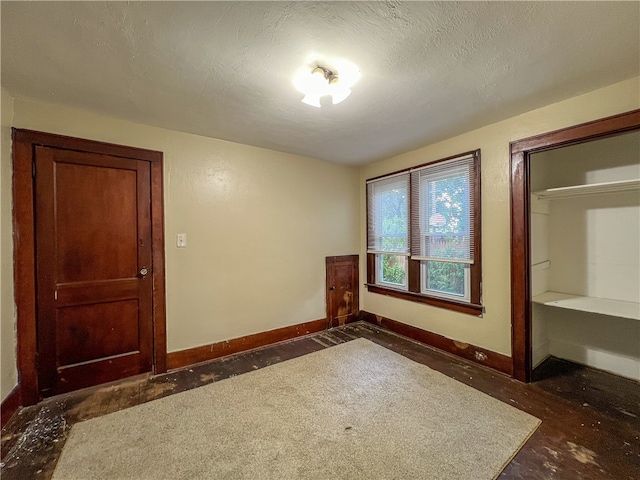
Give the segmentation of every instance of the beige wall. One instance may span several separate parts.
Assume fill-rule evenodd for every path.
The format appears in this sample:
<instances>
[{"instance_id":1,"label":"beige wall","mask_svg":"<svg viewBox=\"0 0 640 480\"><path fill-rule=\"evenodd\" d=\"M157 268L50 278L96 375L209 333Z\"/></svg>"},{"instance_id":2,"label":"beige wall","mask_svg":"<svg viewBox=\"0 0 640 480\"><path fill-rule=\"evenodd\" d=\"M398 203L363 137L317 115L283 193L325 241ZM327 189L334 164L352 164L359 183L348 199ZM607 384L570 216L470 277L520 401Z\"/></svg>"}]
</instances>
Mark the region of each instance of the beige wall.
<instances>
[{"instance_id":1,"label":"beige wall","mask_svg":"<svg viewBox=\"0 0 640 480\"><path fill-rule=\"evenodd\" d=\"M358 169L278 152L119 120L69 108L15 99L14 126L19 127L157 150L164 152L164 173L168 350L173 351L211 343L325 317L325 256L357 253L358 248L359 224ZM184 249L176 249L176 233L186 233L188 246Z\"/></svg>"},{"instance_id":2,"label":"beige wall","mask_svg":"<svg viewBox=\"0 0 640 480\"><path fill-rule=\"evenodd\" d=\"M360 190L361 200L361 256L366 253L365 179L479 148L482 150L482 244L483 266L483 300L486 310L482 318L466 315L411 302L369 293L363 287L361 293L361 306L367 311L381 315L461 341L471 343L490 350L509 355L511 350L510 301L510 255L509 142L634 109L640 108L640 78L635 78L554 104L420 149L373 164L361 170ZM361 262L361 277L365 278L365 262Z\"/></svg>"},{"instance_id":3,"label":"beige wall","mask_svg":"<svg viewBox=\"0 0 640 480\"><path fill-rule=\"evenodd\" d=\"M15 321L15 307L13 291L13 256L11 194L12 176L11 145L11 125L13 117L14 100L6 90L2 87L0 100L1 114L0 179L0 198L1 202L0 217L0 356L0 395L3 400L7 396L17 383Z\"/></svg>"}]
</instances>

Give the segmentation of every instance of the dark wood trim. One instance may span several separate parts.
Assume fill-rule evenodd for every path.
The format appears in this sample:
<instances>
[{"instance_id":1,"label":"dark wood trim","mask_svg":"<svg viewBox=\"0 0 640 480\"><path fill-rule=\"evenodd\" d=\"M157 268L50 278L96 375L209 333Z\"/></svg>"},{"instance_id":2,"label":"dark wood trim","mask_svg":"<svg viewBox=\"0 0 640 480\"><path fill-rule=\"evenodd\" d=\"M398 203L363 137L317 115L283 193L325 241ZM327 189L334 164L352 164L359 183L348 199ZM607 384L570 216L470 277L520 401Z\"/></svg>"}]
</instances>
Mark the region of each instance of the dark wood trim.
<instances>
[{"instance_id":1,"label":"dark wood trim","mask_svg":"<svg viewBox=\"0 0 640 480\"><path fill-rule=\"evenodd\" d=\"M582 143L604 137L613 136L637 129L640 122L640 109L631 111L581 124L538 135L520 140L511 142L511 153L518 153L523 152L532 153Z\"/></svg>"},{"instance_id":2,"label":"dark wood trim","mask_svg":"<svg viewBox=\"0 0 640 480\"><path fill-rule=\"evenodd\" d=\"M1 424L0 428L4 428L4 427L21 406L21 393L20 384L17 384L2 402L0 407L1 413Z\"/></svg>"},{"instance_id":3,"label":"dark wood trim","mask_svg":"<svg viewBox=\"0 0 640 480\"><path fill-rule=\"evenodd\" d=\"M366 260L366 284L375 284L375 275L376 263L375 254L367 253Z\"/></svg>"},{"instance_id":4,"label":"dark wood trim","mask_svg":"<svg viewBox=\"0 0 640 480\"><path fill-rule=\"evenodd\" d=\"M547 133L512 142L510 146L511 248L511 305L513 377L525 383L531 381L532 371L531 315L530 258L530 155L534 153L586 142L601 138L613 136L634 130L640 129L640 109L628 112Z\"/></svg>"},{"instance_id":5,"label":"dark wood trim","mask_svg":"<svg viewBox=\"0 0 640 480\"><path fill-rule=\"evenodd\" d=\"M527 383L531 380L532 364L531 313L529 264L530 266L530 225L529 214L530 210L529 173L528 164L525 160L526 155L523 151L511 155L511 286L511 325L513 370L514 378Z\"/></svg>"},{"instance_id":6,"label":"dark wood trim","mask_svg":"<svg viewBox=\"0 0 640 480\"><path fill-rule=\"evenodd\" d=\"M39 396L36 359L37 346L36 333L36 289L35 266L34 193L32 170L33 155L35 147L20 133L14 129L12 133L13 137L13 218L14 240L14 291L16 306L17 326L17 365L21 388L22 405L31 405L37 403Z\"/></svg>"},{"instance_id":7,"label":"dark wood trim","mask_svg":"<svg viewBox=\"0 0 640 480\"><path fill-rule=\"evenodd\" d=\"M167 371L166 305L165 262L164 216L163 179L163 162L151 162L151 199L152 243L152 256L153 268L152 272L153 290L153 373L159 374Z\"/></svg>"},{"instance_id":8,"label":"dark wood trim","mask_svg":"<svg viewBox=\"0 0 640 480\"><path fill-rule=\"evenodd\" d=\"M472 188L473 189L474 209L474 262L470 267L470 304L482 305L482 226L481 217L482 213L481 204L482 200L481 189L481 150L477 149L474 155L474 176Z\"/></svg>"},{"instance_id":9,"label":"dark wood trim","mask_svg":"<svg viewBox=\"0 0 640 480\"><path fill-rule=\"evenodd\" d=\"M33 164L34 153L37 146L43 146L143 160L151 163L152 241L152 252L154 264L153 273L154 288L153 292L154 372L159 373L166 371L166 329L163 188L162 168L163 156L161 152L34 131L13 128L12 132L13 146L13 217L14 239L14 284L17 313L17 363L21 388L22 406L36 404L40 398L37 370L36 305L35 251Z\"/></svg>"},{"instance_id":10,"label":"dark wood trim","mask_svg":"<svg viewBox=\"0 0 640 480\"><path fill-rule=\"evenodd\" d=\"M420 279L421 261L412 259L408 257L407 267L408 283L408 291L415 294L420 295L421 277ZM373 282L370 283L375 283L375 277Z\"/></svg>"},{"instance_id":11,"label":"dark wood trim","mask_svg":"<svg viewBox=\"0 0 640 480\"><path fill-rule=\"evenodd\" d=\"M341 257L325 257L325 311L326 315L327 327L328 328L332 321L331 315L332 307L332 300L331 289L333 280L330 275L331 270L331 266Z\"/></svg>"},{"instance_id":12,"label":"dark wood trim","mask_svg":"<svg viewBox=\"0 0 640 480\"><path fill-rule=\"evenodd\" d=\"M13 128L13 135L14 141L29 144L33 146L43 146L73 150L81 152L91 152L105 155L121 157L147 161L154 163L158 162L162 163L163 156L162 152L92 140L84 139L61 135L30 130Z\"/></svg>"},{"instance_id":13,"label":"dark wood trim","mask_svg":"<svg viewBox=\"0 0 640 480\"><path fill-rule=\"evenodd\" d=\"M369 245L369 224L368 220L369 216L369 186L365 181L365 202L364 206L365 210L365 223L365 250L367 257L366 261L367 273L367 283L373 283L376 281L369 281L370 271L371 271L369 267L370 265L372 255L368 253ZM374 267L375 269L375 262Z\"/></svg>"},{"instance_id":14,"label":"dark wood trim","mask_svg":"<svg viewBox=\"0 0 640 480\"><path fill-rule=\"evenodd\" d=\"M311 321L233 339L183 350L167 353L167 370L173 370L178 369L212 360L221 357L258 348L320 331L327 330L327 318Z\"/></svg>"},{"instance_id":15,"label":"dark wood trim","mask_svg":"<svg viewBox=\"0 0 640 480\"><path fill-rule=\"evenodd\" d=\"M465 303L443 298L423 295L423 294L383 287L373 284L366 284L366 287L369 292L429 305L471 315L481 316L483 312L483 306L474 304Z\"/></svg>"},{"instance_id":16,"label":"dark wood trim","mask_svg":"<svg viewBox=\"0 0 640 480\"><path fill-rule=\"evenodd\" d=\"M379 326L396 333L430 346L437 349L490 368L504 374L512 376L512 362L511 357L472 345L454 340L432 332L381 316L370 313L362 310L359 315L360 320Z\"/></svg>"}]
</instances>

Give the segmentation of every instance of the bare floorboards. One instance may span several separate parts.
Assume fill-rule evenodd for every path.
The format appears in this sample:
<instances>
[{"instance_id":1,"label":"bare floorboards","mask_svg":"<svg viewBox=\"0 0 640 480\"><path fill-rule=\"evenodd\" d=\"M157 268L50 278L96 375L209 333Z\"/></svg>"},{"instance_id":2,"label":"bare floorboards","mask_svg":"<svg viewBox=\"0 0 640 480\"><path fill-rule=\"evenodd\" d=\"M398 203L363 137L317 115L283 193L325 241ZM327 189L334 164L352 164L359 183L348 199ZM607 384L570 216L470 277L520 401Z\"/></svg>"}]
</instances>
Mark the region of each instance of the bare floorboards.
<instances>
[{"instance_id":1,"label":"bare floorboards","mask_svg":"<svg viewBox=\"0 0 640 480\"><path fill-rule=\"evenodd\" d=\"M230 377L359 338L366 338L542 419L542 424L503 472L500 478L513 479L640 479L640 383L553 358L546 361L536 372L536 381L530 384L522 384L498 373L407 339L370 324L360 322L157 376L144 376L50 398L35 406L22 409L2 430L2 460L1 475L3 479L50 479L69 431L75 423Z\"/></svg>"}]
</instances>

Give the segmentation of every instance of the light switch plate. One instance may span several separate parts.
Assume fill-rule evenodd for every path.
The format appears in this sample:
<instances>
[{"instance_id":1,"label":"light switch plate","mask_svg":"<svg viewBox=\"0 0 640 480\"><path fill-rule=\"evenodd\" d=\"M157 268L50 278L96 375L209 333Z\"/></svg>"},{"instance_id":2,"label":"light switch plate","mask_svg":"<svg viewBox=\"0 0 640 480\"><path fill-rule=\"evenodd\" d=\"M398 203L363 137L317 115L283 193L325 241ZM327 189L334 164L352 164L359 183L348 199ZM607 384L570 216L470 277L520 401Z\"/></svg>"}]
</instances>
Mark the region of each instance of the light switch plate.
<instances>
[{"instance_id":1,"label":"light switch plate","mask_svg":"<svg viewBox=\"0 0 640 480\"><path fill-rule=\"evenodd\" d=\"M180 234L176 234L176 246L179 248L186 248L187 246L187 240L186 233L178 233Z\"/></svg>"}]
</instances>

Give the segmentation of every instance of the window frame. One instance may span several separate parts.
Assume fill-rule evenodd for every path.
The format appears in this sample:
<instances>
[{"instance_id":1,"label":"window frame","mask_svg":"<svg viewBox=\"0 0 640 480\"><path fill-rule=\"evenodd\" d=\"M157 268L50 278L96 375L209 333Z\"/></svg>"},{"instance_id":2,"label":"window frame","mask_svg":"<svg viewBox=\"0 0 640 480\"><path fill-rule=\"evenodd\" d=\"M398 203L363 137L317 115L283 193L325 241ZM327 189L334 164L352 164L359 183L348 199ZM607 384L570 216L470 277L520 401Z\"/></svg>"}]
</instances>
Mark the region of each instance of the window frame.
<instances>
[{"instance_id":1,"label":"window frame","mask_svg":"<svg viewBox=\"0 0 640 480\"><path fill-rule=\"evenodd\" d=\"M420 293L423 294L469 303L471 295L470 266L464 270L463 275L464 275L465 291L465 295L459 295L435 290L427 288L428 279L427 266L428 261L422 260L420 263ZM455 262L441 262L444 263L457 263ZM459 263L462 265L468 265L466 264Z\"/></svg>"},{"instance_id":2,"label":"window frame","mask_svg":"<svg viewBox=\"0 0 640 480\"><path fill-rule=\"evenodd\" d=\"M396 289L404 291L408 291L408 272L405 272L405 280L403 284L396 284L379 279L382 275L381 274L383 268L382 263L382 255L393 255L390 253L385 253L383 254L373 254L375 258L376 266L375 276L377 285L387 288ZM408 254L401 254L399 253L395 256L400 256L405 257L405 265L407 265L410 257Z\"/></svg>"},{"instance_id":3,"label":"window frame","mask_svg":"<svg viewBox=\"0 0 640 480\"><path fill-rule=\"evenodd\" d=\"M469 300L459 299L452 295L428 293L423 292L423 268L424 261L407 257L407 289L394 288L387 283L380 283L377 279L379 261L376 253L367 253L367 281L366 286L369 292L434 306L481 317L483 312L482 297L481 217L481 150L477 149L397 171L365 180L368 182L409 172L413 170L464 157L472 157L472 172L470 176L470 187L473 203L473 217L474 237L473 241L474 257L474 262L469 265L468 273L470 285ZM412 181L410 185L409 198L409 213L414 202L419 201L417 193L413 191ZM413 225L409 214L409 243L413 237ZM369 213L367 207L367 246L369 243ZM367 192L366 205L369 205L368 188Z\"/></svg>"}]
</instances>

